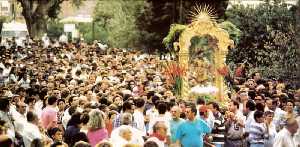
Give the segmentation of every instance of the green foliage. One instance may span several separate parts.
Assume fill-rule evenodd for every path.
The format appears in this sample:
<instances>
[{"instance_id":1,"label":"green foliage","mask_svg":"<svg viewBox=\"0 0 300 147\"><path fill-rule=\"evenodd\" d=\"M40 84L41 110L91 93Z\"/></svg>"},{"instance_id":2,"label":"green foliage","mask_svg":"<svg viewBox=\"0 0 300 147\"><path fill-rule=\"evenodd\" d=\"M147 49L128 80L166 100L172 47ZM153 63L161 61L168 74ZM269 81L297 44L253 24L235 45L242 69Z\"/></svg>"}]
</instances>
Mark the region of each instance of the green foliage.
<instances>
[{"instance_id":1,"label":"green foliage","mask_svg":"<svg viewBox=\"0 0 300 147\"><path fill-rule=\"evenodd\" d=\"M227 20L234 24L243 32L239 41L235 48L231 49L228 55L227 60L228 63L246 63L250 69L254 69L263 71L263 75L267 77L286 78L293 79L296 74L298 64L297 63L297 57L296 53L297 47L295 38L295 26L296 20L293 9L289 9L286 4L275 3L274 5L268 3L262 4L255 8L251 7L245 7L238 4L226 12Z\"/></svg>"},{"instance_id":2,"label":"green foliage","mask_svg":"<svg viewBox=\"0 0 300 147\"><path fill-rule=\"evenodd\" d=\"M196 0L146 0L147 4L145 7L145 13L144 13L138 17L138 24L140 31L141 29L141 34L140 43L145 45L145 48L155 49L159 49L159 51L166 52L169 50L170 45L167 45L167 51L163 50L166 44L162 43L162 41L167 35L170 29L171 24L186 24L190 22L190 16L189 18L190 11L192 11L194 6L199 5L208 5L215 10L217 16L220 18L223 16L228 4L228 0L200 0L202 1Z\"/></svg>"},{"instance_id":3,"label":"green foliage","mask_svg":"<svg viewBox=\"0 0 300 147\"><path fill-rule=\"evenodd\" d=\"M176 24L172 24L169 32L167 36L163 39L163 43L167 49L173 49L174 47L173 48L173 43L178 40L179 36L181 33L182 32L186 29L187 26L186 25Z\"/></svg>"},{"instance_id":4,"label":"green foliage","mask_svg":"<svg viewBox=\"0 0 300 147\"><path fill-rule=\"evenodd\" d=\"M95 40L97 40L101 42L102 43L106 43L108 42L107 38L107 31L103 28L101 23L97 22L94 22L94 39L93 36L93 24L91 23L79 23L77 26L80 33L83 34L83 37L87 43L91 43Z\"/></svg>"},{"instance_id":5,"label":"green foliage","mask_svg":"<svg viewBox=\"0 0 300 147\"><path fill-rule=\"evenodd\" d=\"M58 38L62 35L64 31L64 28L63 24L62 24L57 21L50 21L48 24L47 29L47 33L48 37L53 38Z\"/></svg>"},{"instance_id":6,"label":"green foliage","mask_svg":"<svg viewBox=\"0 0 300 147\"><path fill-rule=\"evenodd\" d=\"M176 77L175 79L175 83L173 91L174 92L176 96L180 96L181 94L182 87L183 81L182 77Z\"/></svg>"},{"instance_id":7,"label":"green foliage","mask_svg":"<svg viewBox=\"0 0 300 147\"><path fill-rule=\"evenodd\" d=\"M139 37L140 39L140 34L138 29L136 25L137 17L141 13L143 13L143 9L145 2L143 1L138 1L130 0L126 1L122 0L112 0L114 1L98 0L96 8L94 12L94 17L96 21L102 24L107 33L107 39L110 45L116 47L133 47L137 45L138 39Z\"/></svg>"},{"instance_id":8,"label":"green foliage","mask_svg":"<svg viewBox=\"0 0 300 147\"><path fill-rule=\"evenodd\" d=\"M239 44L239 40L242 34L243 33L239 30L241 29L238 29L236 25L235 25L229 21L225 21L223 22L222 22L219 24L221 28L222 28L228 32L230 36L230 40L231 39L233 40L235 44Z\"/></svg>"}]
</instances>

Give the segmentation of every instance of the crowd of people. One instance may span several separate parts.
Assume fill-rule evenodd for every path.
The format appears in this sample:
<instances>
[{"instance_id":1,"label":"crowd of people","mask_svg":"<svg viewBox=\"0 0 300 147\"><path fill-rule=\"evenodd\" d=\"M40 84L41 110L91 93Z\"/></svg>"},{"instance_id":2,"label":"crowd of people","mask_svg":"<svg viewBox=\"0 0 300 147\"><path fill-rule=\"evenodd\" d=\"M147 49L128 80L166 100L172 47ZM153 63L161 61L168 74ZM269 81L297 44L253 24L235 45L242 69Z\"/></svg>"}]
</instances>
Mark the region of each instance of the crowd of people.
<instances>
[{"instance_id":1,"label":"crowd of people","mask_svg":"<svg viewBox=\"0 0 300 147\"><path fill-rule=\"evenodd\" d=\"M72 43L63 42L59 43L51 42L46 48L41 41L32 41L28 38L18 46L13 39L4 41L0 51L0 147L12 146L39 147L45 146L56 147L60 146L83 147L204 147L300 147L300 133L299 129L300 117L300 91L287 89L284 80L264 79L258 72L246 76L233 77L234 92L232 91L227 105L221 107L218 101L207 101L201 97L185 100L176 97L173 92L173 86L168 82L160 63L165 62L156 55L147 54L139 51L114 48L103 49L96 44L88 45L82 42Z\"/></svg>"}]
</instances>

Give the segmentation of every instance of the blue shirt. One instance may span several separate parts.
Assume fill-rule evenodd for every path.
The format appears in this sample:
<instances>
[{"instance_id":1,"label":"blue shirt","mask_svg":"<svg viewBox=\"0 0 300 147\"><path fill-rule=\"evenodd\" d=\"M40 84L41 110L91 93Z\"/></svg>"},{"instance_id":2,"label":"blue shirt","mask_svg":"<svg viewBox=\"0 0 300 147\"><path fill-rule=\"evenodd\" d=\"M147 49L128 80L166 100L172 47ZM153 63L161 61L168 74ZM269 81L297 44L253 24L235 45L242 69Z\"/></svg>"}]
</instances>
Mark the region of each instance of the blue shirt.
<instances>
[{"instance_id":1,"label":"blue shirt","mask_svg":"<svg viewBox=\"0 0 300 147\"><path fill-rule=\"evenodd\" d=\"M184 122L180 125L179 126L176 132L176 140L179 140L183 147L203 147L203 136L205 133L209 133L211 132L211 128L209 126L204 120L200 119L197 119L193 121L186 121Z\"/></svg>"},{"instance_id":2,"label":"blue shirt","mask_svg":"<svg viewBox=\"0 0 300 147\"><path fill-rule=\"evenodd\" d=\"M180 125L186 120L179 118L180 119L176 121L172 119L170 120L170 124L171 138L171 142L174 143L176 142L176 133L179 126Z\"/></svg>"}]
</instances>

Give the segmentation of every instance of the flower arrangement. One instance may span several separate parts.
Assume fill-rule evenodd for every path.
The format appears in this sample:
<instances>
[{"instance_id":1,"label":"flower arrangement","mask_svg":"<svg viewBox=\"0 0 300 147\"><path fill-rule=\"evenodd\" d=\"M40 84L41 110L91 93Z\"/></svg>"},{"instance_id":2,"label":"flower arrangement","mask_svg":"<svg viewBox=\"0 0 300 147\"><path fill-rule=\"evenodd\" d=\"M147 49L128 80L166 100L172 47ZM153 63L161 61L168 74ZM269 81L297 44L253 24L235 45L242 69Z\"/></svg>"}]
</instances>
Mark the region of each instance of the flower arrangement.
<instances>
[{"instance_id":1,"label":"flower arrangement","mask_svg":"<svg viewBox=\"0 0 300 147\"><path fill-rule=\"evenodd\" d=\"M166 65L165 72L164 72L168 83L173 85L173 89L175 94L177 95L181 95L182 84L183 82L183 77L186 76L186 72L187 72L186 68L182 66L177 63L170 63Z\"/></svg>"}]
</instances>

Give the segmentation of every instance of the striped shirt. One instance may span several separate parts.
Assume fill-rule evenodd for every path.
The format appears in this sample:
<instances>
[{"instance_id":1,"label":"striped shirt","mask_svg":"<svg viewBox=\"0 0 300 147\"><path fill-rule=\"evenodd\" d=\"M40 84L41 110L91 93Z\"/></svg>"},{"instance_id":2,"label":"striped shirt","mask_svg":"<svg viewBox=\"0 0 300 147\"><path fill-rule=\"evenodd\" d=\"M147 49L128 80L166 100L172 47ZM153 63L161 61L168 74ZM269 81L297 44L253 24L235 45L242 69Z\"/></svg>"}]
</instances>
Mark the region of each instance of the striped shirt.
<instances>
[{"instance_id":1,"label":"striped shirt","mask_svg":"<svg viewBox=\"0 0 300 147\"><path fill-rule=\"evenodd\" d=\"M267 137L266 133L267 135L266 128L265 129L264 124L262 123L253 122L250 126L249 131L249 141L251 144L262 143L263 145L265 137Z\"/></svg>"}]
</instances>

